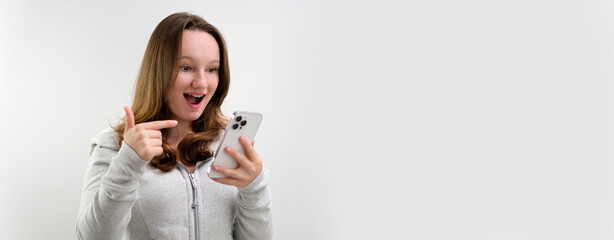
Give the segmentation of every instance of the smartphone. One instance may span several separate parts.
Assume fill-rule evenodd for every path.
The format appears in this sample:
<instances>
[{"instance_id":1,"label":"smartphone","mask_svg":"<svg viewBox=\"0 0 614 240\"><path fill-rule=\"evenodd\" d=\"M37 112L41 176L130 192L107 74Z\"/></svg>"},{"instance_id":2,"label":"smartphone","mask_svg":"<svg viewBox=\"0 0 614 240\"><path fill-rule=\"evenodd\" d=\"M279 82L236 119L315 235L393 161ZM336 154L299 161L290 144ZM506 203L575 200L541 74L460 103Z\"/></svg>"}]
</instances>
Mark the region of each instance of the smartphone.
<instances>
[{"instance_id":1,"label":"smartphone","mask_svg":"<svg viewBox=\"0 0 614 240\"><path fill-rule=\"evenodd\" d=\"M216 151L212 162L207 170L208 176L211 178L223 178L227 176L212 169L212 165L218 165L227 168L234 169L238 167L238 164L233 157L227 154L224 150L227 146L231 146L239 152L245 155L245 152L239 140L239 136L245 136L251 144L261 123L263 117L261 113L253 112L235 111L228 124L226 127L224 134Z\"/></svg>"}]
</instances>

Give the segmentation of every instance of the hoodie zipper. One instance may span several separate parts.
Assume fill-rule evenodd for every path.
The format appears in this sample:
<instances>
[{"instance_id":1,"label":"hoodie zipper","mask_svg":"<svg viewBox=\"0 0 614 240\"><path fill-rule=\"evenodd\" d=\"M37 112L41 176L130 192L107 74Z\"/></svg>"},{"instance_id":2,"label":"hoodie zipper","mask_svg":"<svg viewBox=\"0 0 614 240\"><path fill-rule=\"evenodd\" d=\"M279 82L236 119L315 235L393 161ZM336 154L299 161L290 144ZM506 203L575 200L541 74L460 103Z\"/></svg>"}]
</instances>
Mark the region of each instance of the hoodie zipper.
<instances>
[{"instance_id":1,"label":"hoodie zipper","mask_svg":"<svg viewBox=\"0 0 614 240\"><path fill-rule=\"evenodd\" d=\"M182 167L188 174L188 175L192 189L192 197L193 199L191 207L193 209L194 223L195 239L198 240L200 239L199 234L199 229L198 200L199 202L198 194L197 183L195 179L194 174L190 173L187 168L183 164L179 163L178 165ZM201 165L208 162L214 158L210 158L203 161L198 162L194 168L194 172L198 172L197 171Z\"/></svg>"},{"instance_id":2,"label":"hoodie zipper","mask_svg":"<svg viewBox=\"0 0 614 240\"><path fill-rule=\"evenodd\" d=\"M191 207L193 210L194 215L194 219L195 239L197 240L201 239L199 237L199 229L198 204L198 200L197 185L194 177L193 174L189 173L189 176L193 191L192 193L193 199L192 205Z\"/></svg>"}]
</instances>

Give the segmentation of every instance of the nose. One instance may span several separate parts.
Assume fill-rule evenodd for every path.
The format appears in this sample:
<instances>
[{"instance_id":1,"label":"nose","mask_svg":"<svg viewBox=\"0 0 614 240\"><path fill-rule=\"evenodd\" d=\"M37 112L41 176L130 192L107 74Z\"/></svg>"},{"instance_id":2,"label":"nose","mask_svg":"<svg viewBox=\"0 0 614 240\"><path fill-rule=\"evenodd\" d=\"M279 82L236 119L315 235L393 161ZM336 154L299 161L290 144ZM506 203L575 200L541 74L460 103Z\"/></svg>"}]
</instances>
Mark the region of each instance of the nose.
<instances>
[{"instance_id":1,"label":"nose","mask_svg":"<svg viewBox=\"0 0 614 240\"><path fill-rule=\"evenodd\" d=\"M195 74L191 84L191 87L195 89L206 89L207 87L207 76L205 70L206 69L201 69Z\"/></svg>"}]
</instances>

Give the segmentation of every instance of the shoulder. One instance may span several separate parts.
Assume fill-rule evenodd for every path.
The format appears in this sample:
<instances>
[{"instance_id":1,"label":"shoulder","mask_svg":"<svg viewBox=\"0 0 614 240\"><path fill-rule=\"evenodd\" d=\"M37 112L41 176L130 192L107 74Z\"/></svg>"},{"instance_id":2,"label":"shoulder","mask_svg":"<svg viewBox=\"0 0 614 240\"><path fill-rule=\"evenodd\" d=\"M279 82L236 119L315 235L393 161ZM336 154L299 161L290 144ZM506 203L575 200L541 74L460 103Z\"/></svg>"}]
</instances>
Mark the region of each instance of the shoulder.
<instances>
[{"instance_id":1,"label":"shoulder","mask_svg":"<svg viewBox=\"0 0 614 240\"><path fill-rule=\"evenodd\" d=\"M106 148L115 150L119 150L118 142L119 136L112 127L107 127L102 131L92 138L90 142L92 149L96 146L98 146L102 148Z\"/></svg>"}]
</instances>

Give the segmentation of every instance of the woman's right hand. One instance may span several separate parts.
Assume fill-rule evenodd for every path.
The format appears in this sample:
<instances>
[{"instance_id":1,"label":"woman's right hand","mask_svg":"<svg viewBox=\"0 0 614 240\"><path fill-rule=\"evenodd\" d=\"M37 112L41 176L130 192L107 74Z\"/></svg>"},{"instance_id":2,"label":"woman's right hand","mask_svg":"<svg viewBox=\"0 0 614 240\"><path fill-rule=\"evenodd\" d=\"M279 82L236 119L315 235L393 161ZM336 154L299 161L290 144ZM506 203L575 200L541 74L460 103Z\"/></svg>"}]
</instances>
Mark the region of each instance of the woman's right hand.
<instances>
[{"instance_id":1,"label":"woman's right hand","mask_svg":"<svg viewBox=\"0 0 614 240\"><path fill-rule=\"evenodd\" d=\"M142 160L149 161L155 157L163 153L162 142L162 134L160 130L161 129L173 127L177 125L177 121L173 120L169 120L146 122L135 125L133 112L128 106L124 107L126 115L124 138L124 142L134 150Z\"/></svg>"}]
</instances>

